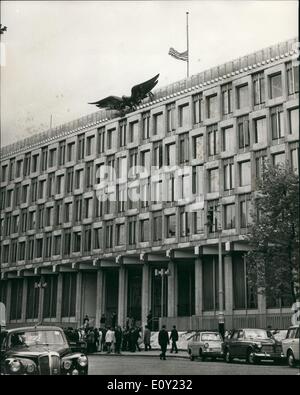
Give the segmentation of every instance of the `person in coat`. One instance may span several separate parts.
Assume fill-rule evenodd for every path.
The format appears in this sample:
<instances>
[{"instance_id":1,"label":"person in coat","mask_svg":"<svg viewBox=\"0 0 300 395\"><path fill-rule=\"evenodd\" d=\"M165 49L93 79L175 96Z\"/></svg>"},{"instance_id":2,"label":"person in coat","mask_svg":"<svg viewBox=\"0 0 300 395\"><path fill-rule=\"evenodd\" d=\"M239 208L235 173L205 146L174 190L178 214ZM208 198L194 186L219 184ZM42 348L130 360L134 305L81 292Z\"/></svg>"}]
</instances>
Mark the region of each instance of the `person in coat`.
<instances>
[{"instance_id":1,"label":"person in coat","mask_svg":"<svg viewBox=\"0 0 300 395\"><path fill-rule=\"evenodd\" d=\"M171 333L170 338L172 342L171 351L170 350L171 354L174 350L176 354L177 352L178 354L178 350L176 342L178 341L178 332L175 325L174 325L172 330Z\"/></svg>"},{"instance_id":2,"label":"person in coat","mask_svg":"<svg viewBox=\"0 0 300 395\"><path fill-rule=\"evenodd\" d=\"M145 351L151 350L151 332L147 324L145 327L143 340L144 342L145 347Z\"/></svg>"},{"instance_id":3,"label":"person in coat","mask_svg":"<svg viewBox=\"0 0 300 395\"><path fill-rule=\"evenodd\" d=\"M112 353L111 352L112 346L115 342L115 332L109 327L106 333L105 339L107 351L108 354Z\"/></svg>"},{"instance_id":4,"label":"person in coat","mask_svg":"<svg viewBox=\"0 0 300 395\"><path fill-rule=\"evenodd\" d=\"M114 350L116 354L121 354L121 349L122 339L123 335L122 330L120 326L118 326L115 331L115 350Z\"/></svg>"},{"instance_id":5,"label":"person in coat","mask_svg":"<svg viewBox=\"0 0 300 395\"><path fill-rule=\"evenodd\" d=\"M159 332L158 338L158 342L161 348L161 352L160 357L161 360L166 360L166 351L170 341L169 340L169 336L165 325L163 325L161 330Z\"/></svg>"}]
</instances>

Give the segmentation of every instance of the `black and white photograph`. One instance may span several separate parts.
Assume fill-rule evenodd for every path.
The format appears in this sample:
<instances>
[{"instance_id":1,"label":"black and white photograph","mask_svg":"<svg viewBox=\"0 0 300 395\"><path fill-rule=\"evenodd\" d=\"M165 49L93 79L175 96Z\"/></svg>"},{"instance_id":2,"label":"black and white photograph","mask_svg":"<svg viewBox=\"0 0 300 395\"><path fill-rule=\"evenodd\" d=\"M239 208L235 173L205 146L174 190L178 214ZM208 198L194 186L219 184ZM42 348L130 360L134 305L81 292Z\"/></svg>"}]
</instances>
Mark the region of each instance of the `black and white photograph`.
<instances>
[{"instance_id":1,"label":"black and white photograph","mask_svg":"<svg viewBox=\"0 0 300 395\"><path fill-rule=\"evenodd\" d=\"M258 375L263 376L300 376L299 137L299 72L298 1L274 0L114 1L14 1L2 0L0 7L0 128L0 367L2 376L53 375L99 376L99 391L137 392L197 390L196 376Z\"/></svg>"}]
</instances>

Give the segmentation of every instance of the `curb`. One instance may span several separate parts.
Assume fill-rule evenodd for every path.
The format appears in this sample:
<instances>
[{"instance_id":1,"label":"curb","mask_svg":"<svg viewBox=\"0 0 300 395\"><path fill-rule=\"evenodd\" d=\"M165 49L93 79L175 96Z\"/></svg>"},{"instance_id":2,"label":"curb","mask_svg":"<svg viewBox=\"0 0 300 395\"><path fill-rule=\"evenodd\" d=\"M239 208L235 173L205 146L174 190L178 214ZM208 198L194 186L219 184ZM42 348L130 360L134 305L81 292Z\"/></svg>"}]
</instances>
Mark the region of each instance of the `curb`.
<instances>
[{"instance_id":1,"label":"curb","mask_svg":"<svg viewBox=\"0 0 300 395\"><path fill-rule=\"evenodd\" d=\"M123 354L125 353L118 354L110 353L112 354L103 353L95 352L97 353L87 354L88 357L91 356L113 357L126 357L130 356L139 357L146 357L159 358L159 352L156 354L142 354L138 352L127 354L129 353ZM166 354L166 357L167 359L172 358L189 359L189 357L184 355L174 355Z\"/></svg>"}]
</instances>

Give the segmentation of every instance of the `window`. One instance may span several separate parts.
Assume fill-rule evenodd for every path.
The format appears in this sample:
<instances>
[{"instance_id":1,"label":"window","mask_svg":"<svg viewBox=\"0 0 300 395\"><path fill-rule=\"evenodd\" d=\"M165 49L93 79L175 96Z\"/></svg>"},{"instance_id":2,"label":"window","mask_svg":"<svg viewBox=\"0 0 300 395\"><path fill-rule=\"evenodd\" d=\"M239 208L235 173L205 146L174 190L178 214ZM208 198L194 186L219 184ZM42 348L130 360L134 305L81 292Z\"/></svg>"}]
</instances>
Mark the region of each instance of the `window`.
<instances>
[{"instance_id":1,"label":"window","mask_svg":"<svg viewBox=\"0 0 300 395\"><path fill-rule=\"evenodd\" d=\"M41 170L42 172L46 170L47 170L48 158L48 147L44 147L43 149L42 147L41 160Z\"/></svg>"},{"instance_id":2,"label":"window","mask_svg":"<svg viewBox=\"0 0 300 395\"><path fill-rule=\"evenodd\" d=\"M237 109L242 109L249 106L249 97L248 88L248 84L244 84L246 85L242 85L236 88L237 92Z\"/></svg>"},{"instance_id":3,"label":"window","mask_svg":"<svg viewBox=\"0 0 300 395\"><path fill-rule=\"evenodd\" d=\"M43 229L44 225L44 205L40 205L38 206L37 215L37 229Z\"/></svg>"},{"instance_id":4,"label":"window","mask_svg":"<svg viewBox=\"0 0 300 395\"><path fill-rule=\"evenodd\" d=\"M25 245L25 241L21 241L23 242L19 242L18 251L18 260L20 261L24 261L25 259L25 250L26 246Z\"/></svg>"},{"instance_id":5,"label":"window","mask_svg":"<svg viewBox=\"0 0 300 395\"><path fill-rule=\"evenodd\" d=\"M96 218L99 218L103 216L103 202L97 195L96 193L95 202L95 214Z\"/></svg>"},{"instance_id":6,"label":"window","mask_svg":"<svg viewBox=\"0 0 300 395\"><path fill-rule=\"evenodd\" d=\"M92 248L92 241L91 236L92 238L91 228L92 227L88 226L84 228L84 238L83 249L85 253L90 253Z\"/></svg>"},{"instance_id":7,"label":"window","mask_svg":"<svg viewBox=\"0 0 300 395\"><path fill-rule=\"evenodd\" d=\"M27 203L28 197L28 193L29 185L23 185L22 188L22 203Z\"/></svg>"},{"instance_id":8,"label":"window","mask_svg":"<svg viewBox=\"0 0 300 395\"><path fill-rule=\"evenodd\" d=\"M127 121L125 120L119 122L119 147L125 147L126 143L126 137Z\"/></svg>"},{"instance_id":9,"label":"window","mask_svg":"<svg viewBox=\"0 0 300 395\"><path fill-rule=\"evenodd\" d=\"M37 182L37 178L33 178L35 179L32 179L31 186L31 203L32 203L36 202L37 198L37 188L38 184Z\"/></svg>"},{"instance_id":10,"label":"window","mask_svg":"<svg viewBox=\"0 0 300 395\"><path fill-rule=\"evenodd\" d=\"M111 222L107 222L106 225L106 248L111 249L109 248L113 248L113 223Z\"/></svg>"},{"instance_id":11,"label":"window","mask_svg":"<svg viewBox=\"0 0 300 395\"><path fill-rule=\"evenodd\" d=\"M240 184L241 188L243 186L251 185L251 162L249 161L239 162L239 168Z\"/></svg>"},{"instance_id":12,"label":"window","mask_svg":"<svg viewBox=\"0 0 300 395\"><path fill-rule=\"evenodd\" d=\"M33 260L34 256L34 236L29 236L27 242L27 260Z\"/></svg>"},{"instance_id":13,"label":"window","mask_svg":"<svg viewBox=\"0 0 300 395\"><path fill-rule=\"evenodd\" d=\"M123 157L119 157L118 160L118 178L121 180L125 181L127 178L127 157L125 156Z\"/></svg>"},{"instance_id":14,"label":"window","mask_svg":"<svg viewBox=\"0 0 300 395\"><path fill-rule=\"evenodd\" d=\"M273 160L273 165L276 166L281 166L285 165L286 157L284 152L279 153L275 154L272 156Z\"/></svg>"},{"instance_id":15,"label":"window","mask_svg":"<svg viewBox=\"0 0 300 395\"><path fill-rule=\"evenodd\" d=\"M36 239L36 258L42 258L43 256L43 238L40 238Z\"/></svg>"},{"instance_id":16,"label":"window","mask_svg":"<svg viewBox=\"0 0 300 395\"><path fill-rule=\"evenodd\" d=\"M162 191L163 193L162 186L162 180L158 180L160 181L152 181L152 186L151 184L152 190L151 188L152 195L152 199L153 204L157 204L162 203Z\"/></svg>"},{"instance_id":17,"label":"window","mask_svg":"<svg viewBox=\"0 0 300 395\"><path fill-rule=\"evenodd\" d=\"M217 124L213 124L215 125L212 125L207 128L208 138L208 155L211 156L217 155L219 152L219 136L218 131Z\"/></svg>"},{"instance_id":18,"label":"window","mask_svg":"<svg viewBox=\"0 0 300 395\"><path fill-rule=\"evenodd\" d=\"M65 223L69 223L72 222L72 202L66 202L64 208L64 221Z\"/></svg>"},{"instance_id":19,"label":"window","mask_svg":"<svg viewBox=\"0 0 300 395\"><path fill-rule=\"evenodd\" d=\"M300 109L296 108L289 111L288 110L289 122L289 132L290 134L294 134L297 136L299 136L299 110Z\"/></svg>"},{"instance_id":20,"label":"window","mask_svg":"<svg viewBox=\"0 0 300 395\"><path fill-rule=\"evenodd\" d=\"M46 210L46 224L44 225L49 226L53 226L53 216L54 208L52 207L47 207Z\"/></svg>"},{"instance_id":21,"label":"window","mask_svg":"<svg viewBox=\"0 0 300 395\"><path fill-rule=\"evenodd\" d=\"M179 160L181 164L189 162L189 137L188 133L184 133L179 136Z\"/></svg>"},{"instance_id":22,"label":"window","mask_svg":"<svg viewBox=\"0 0 300 395\"><path fill-rule=\"evenodd\" d=\"M23 170L23 175L24 177L29 176L30 172L31 156L31 155L32 154L29 153L25 154Z\"/></svg>"},{"instance_id":23,"label":"window","mask_svg":"<svg viewBox=\"0 0 300 395\"><path fill-rule=\"evenodd\" d=\"M121 184L117 185L117 196L118 212L121 213L125 211L126 195L127 191L126 188L126 184Z\"/></svg>"},{"instance_id":24,"label":"window","mask_svg":"<svg viewBox=\"0 0 300 395\"><path fill-rule=\"evenodd\" d=\"M244 149L250 145L250 141L249 124L249 120L248 116L244 116L246 117L241 117L237 118L238 137L239 141L239 149Z\"/></svg>"},{"instance_id":25,"label":"window","mask_svg":"<svg viewBox=\"0 0 300 395\"><path fill-rule=\"evenodd\" d=\"M207 118L213 118L217 117L218 113L218 109L217 94L209 96L206 98L207 104Z\"/></svg>"},{"instance_id":26,"label":"window","mask_svg":"<svg viewBox=\"0 0 300 395\"><path fill-rule=\"evenodd\" d=\"M266 118L264 117L262 118L254 119L254 132L255 134L254 139L255 143L267 143L267 133Z\"/></svg>"},{"instance_id":27,"label":"window","mask_svg":"<svg viewBox=\"0 0 300 395\"><path fill-rule=\"evenodd\" d=\"M56 181L56 194L62 194L63 192L63 187L64 175L58 175Z\"/></svg>"},{"instance_id":28,"label":"window","mask_svg":"<svg viewBox=\"0 0 300 395\"><path fill-rule=\"evenodd\" d=\"M105 127L102 127L98 129L98 133L97 150L98 154L106 152L105 151Z\"/></svg>"},{"instance_id":29,"label":"window","mask_svg":"<svg viewBox=\"0 0 300 395\"><path fill-rule=\"evenodd\" d=\"M232 84L226 84L221 87L222 97L222 111L223 115L226 115L231 113L232 111Z\"/></svg>"},{"instance_id":30,"label":"window","mask_svg":"<svg viewBox=\"0 0 300 395\"><path fill-rule=\"evenodd\" d=\"M93 204L92 206L93 200L93 198L91 197L84 199L84 217L85 219L92 218L93 208Z\"/></svg>"},{"instance_id":31,"label":"window","mask_svg":"<svg viewBox=\"0 0 300 395\"><path fill-rule=\"evenodd\" d=\"M66 141L61 141L60 143L59 141L59 146L58 161L58 165L61 166L65 164L65 160L66 146Z\"/></svg>"},{"instance_id":32,"label":"window","mask_svg":"<svg viewBox=\"0 0 300 395\"><path fill-rule=\"evenodd\" d=\"M235 228L235 204L226 204L228 205L224 205L224 228L227 229L231 229Z\"/></svg>"},{"instance_id":33,"label":"window","mask_svg":"<svg viewBox=\"0 0 300 395\"><path fill-rule=\"evenodd\" d=\"M229 158L231 159L224 160L224 191L233 189L235 184L234 181L234 162L233 158Z\"/></svg>"},{"instance_id":34,"label":"window","mask_svg":"<svg viewBox=\"0 0 300 395\"><path fill-rule=\"evenodd\" d=\"M18 160L16 163L16 178L22 177L21 176L21 171L23 163L23 160ZM3 179L2 181L4 181Z\"/></svg>"},{"instance_id":35,"label":"window","mask_svg":"<svg viewBox=\"0 0 300 395\"><path fill-rule=\"evenodd\" d=\"M4 210L6 206L5 207L6 199L6 190L5 188L1 188L0 203L0 209L3 210Z\"/></svg>"},{"instance_id":36,"label":"window","mask_svg":"<svg viewBox=\"0 0 300 395\"><path fill-rule=\"evenodd\" d=\"M52 255L52 233L50 232L45 234L45 258L50 258Z\"/></svg>"},{"instance_id":37,"label":"window","mask_svg":"<svg viewBox=\"0 0 300 395\"><path fill-rule=\"evenodd\" d=\"M144 179L140 180L140 195L141 207L144 208L148 207L149 206L150 194L149 178Z\"/></svg>"},{"instance_id":38,"label":"window","mask_svg":"<svg viewBox=\"0 0 300 395\"><path fill-rule=\"evenodd\" d=\"M11 282L11 303L10 316L10 320L12 320L21 319L22 311L23 291L23 279L12 279Z\"/></svg>"},{"instance_id":39,"label":"window","mask_svg":"<svg viewBox=\"0 0 300 395\"><path fill-rule=\"evenodd\" d=\"M153 130L153 135L155 135L162 134L163 132L163 112L156 114L153 117L153 123L154 121Z\"/></svg>"},{"instance_id":40,"label":"window","mask_svg":"<svg viewBox=\"0 0 300 395\"><path fill-rule=\"evenodd\" d=\"M150 241L150 232L149 223L149 219L145 219L140 221L140 228L141 242L146 242Z\"/></svg>"},{"instance_id":41,"label":"window","mask_svg":"<svg viewBox=\"0 0 300 395\"><path fill-rule=\"evenodd\" d=\"M80 160L84 159L85 147L85 135L83 134L79 135L78 134L77 143L77 159Z\"/></svg>"},{"instance_id":42,"label":"window","mask_svg":"<svg viewBox=\"0 0 300 395\"><path fill-rule=\"evenodd\" d=\"M95 136L93 135L86 137L86 155L89 156L93 154L95 149L94 145L95 143Z\"/></svg>"},{"instance_id":43,"label":"window","mask_svg":"<svg viewBox=\"0 0 300 395\"><path fill-rule=\"evenodd\" d=\"M20 183L16 183L15 185L14 192L14 206L15 208L18 207L21 201L21 185Z\"/></svg>"},{"instance_id":44,"label":"window","mask_svg":"<svg viewBox=\"0 0 300 395\"><path fill-rule=\"evenodd\" d=\"M200 166L193 166L192 181L192 193L197 195L198 196L202 195L204 192L204 170L202 165Z\"/></svg>"},{"instance_id":45,"label":"window","mask_svg":"<svg viewBox=\"0 0 300 395\"><path fill-rule=\"evenodd\" d=\"M158 143L154 143L153 150L153 165L157 168L161 168L162 166L163 159L162 154L162 142L156 142Z\"/></svg>"},{"instance_id":46,"label":"window","mask_svg":"<svg viewBox=\"0 0 300 395\"><path fill-rule=\"evenodd\" d=\"M19 215L14 215L12 218L12 233L15 234L19 232ZM1 233L2 235L2 232Z\"/></svg>"},{"instance_id":47,"label":"window","mask_svg":"<svg viewBox=\"0 0 300 395\"><path fill-rule=\"evenodd\" d=\"M87 164L86 162L85 177L85 182L86 188L91 188L93 185L93 162L88 162Z\"/></svg>"},{"instance_id":48,"label":"window","mask_svg":"<svg viewBox=\"0 0 300 395\"><path fill-rule=\"evenodd\" d=\"M278 139L284 137L284 125L283 110L282 106L275 106L277 107L272 107L270 111L271 115L271 125L272 135L272 139Z\"/></svg>"},{"instance_id":49,"label":"window","mask_svg":"<svg viewBox=\"0 0 300 395\"><path fill-rule=\"evenodd\" d=\"M102 241L103 239L102 228L97 228L95 229L94 230L94 249L102 249Z\"/></svg>"},{"instance_id":50,"label":"window","mask_svg":"<svg viewBox=\"0 0 300 395\"><path fill-rule=\"evenodd\" d=\"M157 212L153 214L153 241L156 242L163 240L162 239L162 214L161 212Z\"/></svg>"},{"instance_id":51,"label":"window","mask_svg":"<svg viewBox=\"0 0 300 395\"><path fill-rule=\"evenodd\" d=\"M151 165L150 158L150 150L146 150L148 151L142 151L141 154L141 166L144 167L145 171L147 171L148 175L150 175L150 169Z\"/></svg>"},{"instance_id":52,"label":"window","mask_svg":"<svg viewBox=\"0 0 300 395\"><path fill-rule=\"evenodd\" d=\"M115 135L116 129L114 128L107 130L107 148L108 150L113 148L114 144Z\"/></svg>"},{"instance_id":53,"label":"window","mask_svg":"<svg viewBox=\"0 0 300 395\"><path fill-rule=\"evenodd\" d=\"M14 179L15 167L15 160L14 158L10 160L9 167L9 181L12 181Z\"/></svg>"},{"instance_id":54,"label":"window","mask_svg":"<svg viewBox=\"0 0 300 395\"><path fill-rule=\"evenodd\" d=\"M39 187L38 198L40 199L44 199L45 197L45 190L46 180L40 180L39 183Z\"/></svg>"},{"instance_id":55,"label":"window","mask_svg":"<svg viewBox=\"0 0 300 395\"><path fill-rule=\"evenodd\" d=\"M246 228L252 223L251 212L251 207L252 209L251 202L251 196L249 195L242 195L244 196L240 196L240 205L239 209L240 219L240 227L242 228Z\"/></svg>"},{"instance_id":56,"label":"window","mask_svg":"<svg viewBox=\"0 0 300 395\"><path fill-rule=\"evenodd\" d=\"M21 232L24 233L27 231L27 211L28 210L24 209L21 212Z\"/></svg>"},{"instance_id":57,"label":"window","mask_svg":"<svg viewBox=\"0 0 300 395\"><path fill-rule=\"evenodd\" d=\"M9 236L11 232L11 213L6 213L8 214L5 214L4 233L5 236Z\"/></svg>"},{"instance_id":58,"label":"window","mask_svg":"<svg viewBox=\"0 0 300 395\"><path fill-rule=\"evenodd\" d=\"M50 198L54 196L54 185L55 173L49 173L48 176L48 186L47 184L48 190L48 194L47 192L48 198Z\"/></svg>"},{"instance_id":59,"label":"window","mask_svg":"<svg viewBox=\"0 0 300 395\"><path fill-rule=\"evenodd\" d=\"M166 218L166 238L171 238L176 236L176 215L174 214L164 217Z\"/></svg>"},{"instance_id":60,"label":"window","mask_svg":"<svg viewBox=\"0 0 300 395\"><path fill-rule=\"evenodd\" d=\"M209 169L208 172L208 191L209 193L218 192L219 190L219 169L217 168L213 169Z\"/></svg>"},{"instance_id":61,"label":"window","mask_svg":"<svg viewBox=\"0 0 300 395\"><path fill-rule=\"evenodd\" d=\"M56 166L56 148L54 148L49 150L49 166L50 168Z\"/></svg>"},{"instance_id":62,"label":"window","mask_svg":"<svg viewBox=\"0 0 300 395\"><path fill-rule=\"evenodd\" d=\"M9 259L9 244L7 244L2 246L2 263L8 263Z\"/></svg>"},{"instance_id":63,"label":"window","mask_svg":"<svg viewBox=\"0 0 300 395\"><path fill-rule=\"evenodd\" d=\"M28 230L32 230L35 229L36 223L36 211L29 211L28 222Z\"/></svg>"},{"instance_id":64,"label":"window","mask_svg":"<svg viewBox=\"0 0 300 395\"><path fill-rule=\"evenodd\" d=\"M222 129L222 151L230 151L234 150L235 146L235 138L233 125Z\"/></svg>"},{"instance_id":65,"label":"window","mask_svg":"<svg viewBox=\"0 0 300 395\"><path fill-rule=\"evenodd\" d=\"M43 313L43 317L46 318L55 318L56 316L57 300L57 276L55 275L48 275L44 277L44 279L47 285L45 289L44 288Z\"/></svg>"},{"instance_id":66,"label":"window","mask_svg":"<svg viewBox=\"0 0 300 395\"><path fill-rule=\"evenodd\" d=\"M129 142L132 143L135 141L137 141L138 137L139 129L139 125L138 121L134 122L130 122L129 127Z\"/></svg>"},{"instance_id":67,"label":"window","mask_svg":"<svg viewBox=\"0 0 300 395\"><path fill-rule=\"evenodd\" d=\"M267 155L266 150L256 151L255 156L256 178L257 180L261 179L264 170L265 162L267 158Z\"/></svg>"},{"instance_id":68,"label":"window","mask_svg":"<svg viewBox=\"0 0 300 395\"><path fill-rule=\"evenodd\" d=\"M150 112L147 112L142 114L142 127L143 139L149 139L150 135Z\"/></svg>"},{"instance_id":69,"label":"window","mask_svg":"<svg viewBox=\"0 0 300 395\"><path fill-rule=\"evenodd\" d=\"M39 154L36 154L32 156L32 171L33 173L37 172L38 166L38 162Z\"/></svg>"},{"instance_id":70,"label":"window","mask_svg":"<svg viewBox=\"0 0 300 395\"><path fill-rule=\"evenodd\" d=\"M72 168L67 168L66 173L66 193L72 193L73 191L73 183L74 169Z\"/></svg>"},{"instance_id":71,"label":"window","mask_svg":"<svg viewBox=\"0 0 300 395\"><path fill-rule=\"evenodd\" d=\"M169 166L175 166L176 164L176 145L174 144L170 144L166 145L166 165Z\"/></svg>"},{"instance_id":72,"label":"window","mask_svg":"<svg viewBox=\"0 0 300 395\"><path fill-rule=\"evenodd\" d=\"M293 65L290 61L287 65L287 76L288 94L290 95L299 92L299 65Z\"/></svg>"},{"instance_id":73,"label":"window","mask_svg":"<svg viewBox=\"0 0 300 395\"><path fill-rule=\"evenodd\" d=\"M76 196L75 199L75 222L80 222L82 219L82 196Z\"/></svg>"},{"instance_id":74,"label":"window","mask_svg":"<svg viewBox=\"0 0 300 395\"><path fill-rule=\"evenodd\" d=\"M18 241L17 239L13 239L11 243L11 263L16 263L17 259L17 253ZM3 286L0 287L3 288Z\"/></svg>"},{"instance_id":75,"label":"window","mask_svg":"<svg viewBox=\"0 0 300 395\"><path fill-rule=\"evenodd\" d=\"M125 245L125 224L118 224L116 225L117 241L117 246Z\"/></svg>"},{"instance_id":76,"label":"window","mask_svg":"<svg viewBox=\"0 0 300 395\"><path fill-rule=\"evenodd\" d=\"M138 159L138 155L137 150L130 150L129 153L129 166L131 177L135 177L137 174Z\"/></svg>"},{"instance_id":77,"label":"window","mask_svg":"<svg viewBox=\"0 0 300 395\"><path fill-rule=\"evenodd\" d=\"M61 313L62 317L74 317L75 315L76 301L76 289L77 277L77 273L63 273L62 276L62 308Z\"/></svg>"},{"instance_id":78,"label":"window","mask_svg":"<svg viewBox=\"0 0 300 395\"><path fill-rule=\"evenodd\" d=\"M167 105L167 110L166 108L167 114L167 131L168 133L173 131L176 129L175 120L175 103L171 103Z\"/></svg>"},{"instance_id":79,"label":"window","mask_svg":"<svg viewBox=\"0 0 300 395\"><path fill-rule=\"evenodd\" d=\"M62 223L62 200L57 200L55 203L55 225L61 225Z\"/></svg>"},{"instance_id":80,"label":"window","mask_svg":"<svg viewBox=\"0 0 300 395\"><path fill-rule=\"evenodd\" d=\"M6 199L6 208L10 208L12 205L12 196L13 190L11 189L9 190L7 190Z\"/></svg>"},{"instance_id":81,"label":"window","mask_svg":"<svg viewBox=\"0 0 300 395\"><path fill-rule=\"evenodd\" d=\"M180 213L180 236L182 237L186 237L190 235L190 230L189 217L189 213L184 211L184 207Z\"/></svg>"},{"instance_id":82,"label":"window","mask_svg":"<svg viewBox=\"0 0 300 395\"><path fill-rule=\"evenodd\" d=\"M75 189L82 189L83 187L83 169L79 169L75 171Z\"/></svg>"},{"instance_id":83,"label":"window","mask_svg":"<svg viewBox=\"0 0 300 395\"><path fill-rule=\"evenodd\" d=\"M290 151L291 163L291 167L293 172L297 174L299 174L299 148L297 147L292 147Z\"/></svg>"},{"instance_id":84,"label":"window","mask_svg":"<svg viewBox=\"0 0 300 395\"><path fill-rule=\"evenodd\" d=\"M264 82L265 84L264 73L262 72L258 73L253 75L253 89L254 101L254 105L259 105L264 103L265 101L265 89Z\"/></svg>"},{"instance_id":85,"label":"window","mask_svg":"<svg viewBox=\"0 0 300 395\"><path fill-rule=\"evenodd\" d=\"M34 277L28 279L27 288L27 293L26 314L26 318L29 319L34 319L38 318L39 302L40 290L36 285L40 280L40 278L34 278Z\"/></svg>"},{"instance_id":86,"label":"window","mask_svg":"<svg viewBox=\"0 0 300 395\"><path fill-rule=\"evenodd\" d=\"M219 268L218 261L218 257L212 256L208 256L203 258L203 275L202 279L203 293L203 310L208 311L213 310L217 310L219 307L219 298L218 294L219 290L219 274L218 270ZM224 280L224 273L223 278ZM224 290L224 283L223 288Z\"/></svg>"},{"instance_id":87,"label":"window","mask_svg":"<svg viewBox=\"0 0 300 395\"><path fill-rule=\"evenodd\" d=\"M233 301L234 309L246 309L257 308L257 294L255 289L249 285L247 278L247 272L246 259L241 255L234 255L233 258Z\"/></svg>"},{"instance_id":88,"label":"window","mask_svg":"<svg viewBox=\"0 0 300 395\"><path fill-rule=\"evenodd\" d=\"M185 127L189 126L190 121L190 117L189 104L186 104L178 107L179 113L179 127Z\"/></svg>"},{"instance_id":89,"label":"window","mask_svg":"<svg viewBox=\"0 0 300 395\"><path fill-rule=\"evenodd\" d=\"M9 166L5 165L3 167L2 165L1 172L1 182L5 182L6 181L7 173L7 167ZM18 177L17 175L16 177Z\"/></svg>"},{"instance_id":90,"label":"window","mask_svg":"<svg viewBox=\"0 0 300 395\"><path fill-rule=\"evenodd\" d=\"M203 147L204 142L203 135L193 136L193 159L195 159L203 161L204 159L204 145Z\"/></svg>"},{"instance_id":91,"label":"window","mask_svg":"<svg viewBox=\"0 0 300 395\"><path fill-rule=\"evenodd\" d=\"M196 234L200 234L203 233L204 229L204 210L201 210L193 212L194 232L192 233Z\"/></svg>"},{"instance_id":92,"label":"window","mask_svg":"<svg viewBox=\"0 0 300 395\"><path fill-rule=\"evenodd\" d=\"M281 73L276 73L278 74L271 75L269 78L269 91L270 99L273 99L282 96L282 82Z\"/></svg>"},{"instance_id":93,"label":"window","mask_svg":"<svg viewBox=\"0 0 300 395\"><path fill-rule=\"evenodd\" d=\"M78 231L73 233L73 252L76 253L80 252L81 250L81 231Z\"/></svg>"},{"instance_id":94,"label":"window","mask_svg":"<svg viewBox=\"0 0 300 395\"><path fill-rule=\"evenodd\" d=\"M67 148L67 161L70 162L74 160L75 154L74 156L75 150L75 142L70 142L72 143L68 143Z\"/></svg>"},{"instance_id":95,"label":"window","mask_svg":"<svg viewBox=\"0 0 300 395\"><path fill-rule=\"evenodd\" d=\"M203 105L203 98L202 94L196 94L198 95L194 95L192 99L193 101L193 124L197 124L203 121L203 112L204 114Z\"/></svg>"}]
</instances>

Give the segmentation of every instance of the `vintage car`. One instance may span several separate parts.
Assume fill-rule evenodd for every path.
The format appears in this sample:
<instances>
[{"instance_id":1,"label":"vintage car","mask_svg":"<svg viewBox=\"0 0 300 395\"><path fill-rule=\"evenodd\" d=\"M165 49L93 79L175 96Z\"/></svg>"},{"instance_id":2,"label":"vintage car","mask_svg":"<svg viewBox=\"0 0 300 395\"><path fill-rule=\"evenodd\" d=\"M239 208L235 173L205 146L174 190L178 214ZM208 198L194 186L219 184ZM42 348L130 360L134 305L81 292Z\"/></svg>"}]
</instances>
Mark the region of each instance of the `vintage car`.
<instances>
[{"instance_id":1,"label":"vintage car","mask_svg":"<svg viewBox=\"0 0 300 395\"><path fill-rule=\"evenodd\" d=\"M299 351L299 347L300 347L299 343L300 325L289 327L286 337L282 342L283 353L287 358L288 363L290 367L295 367L296 363L300 361Z\"/></svg>"},{"instance_id":2,"label":"vintage car","mask_svg":"<svg viewBox=\"0 0 300 395\"><path fill-rule=\"evenodd\" d=\"M1 368L1 375L88 375L88 359L85 354L71 351L69 344L62 329L58 327L48 326L35 326L33 327L27 327L2 331L0 336L1 354L0 364Z\"/></svg>"},{"instance_id":3,"label":"vintage car","mask_svg":"<svg viewBox=\"0 0 300 395\"><path fill-rule=\"evenodd\" d=\"M193 336L188 343L187 349L189 356L192 361L199 356L203 361L207 358L211 358L215 359L218 357L223 357L223 340L218 332L206 331L200 331L193 335Z\"/></svg>"},{"instance_id":4,"label":"vintage car","mask_svg":"<svg viewBox=\"0 0 300 395\"><path fill-rule=\"evenodd\" d=\"M284 359L285 357L282 350L281 342L275 339L269 331L262 329L252 329L242 329L234 330L229 338L226 339L224 343L224 358L229 364L234 358L245 359L250 364L258 363L263 360L272 360L277 362Z\"/></svg>"}]
</instances>

